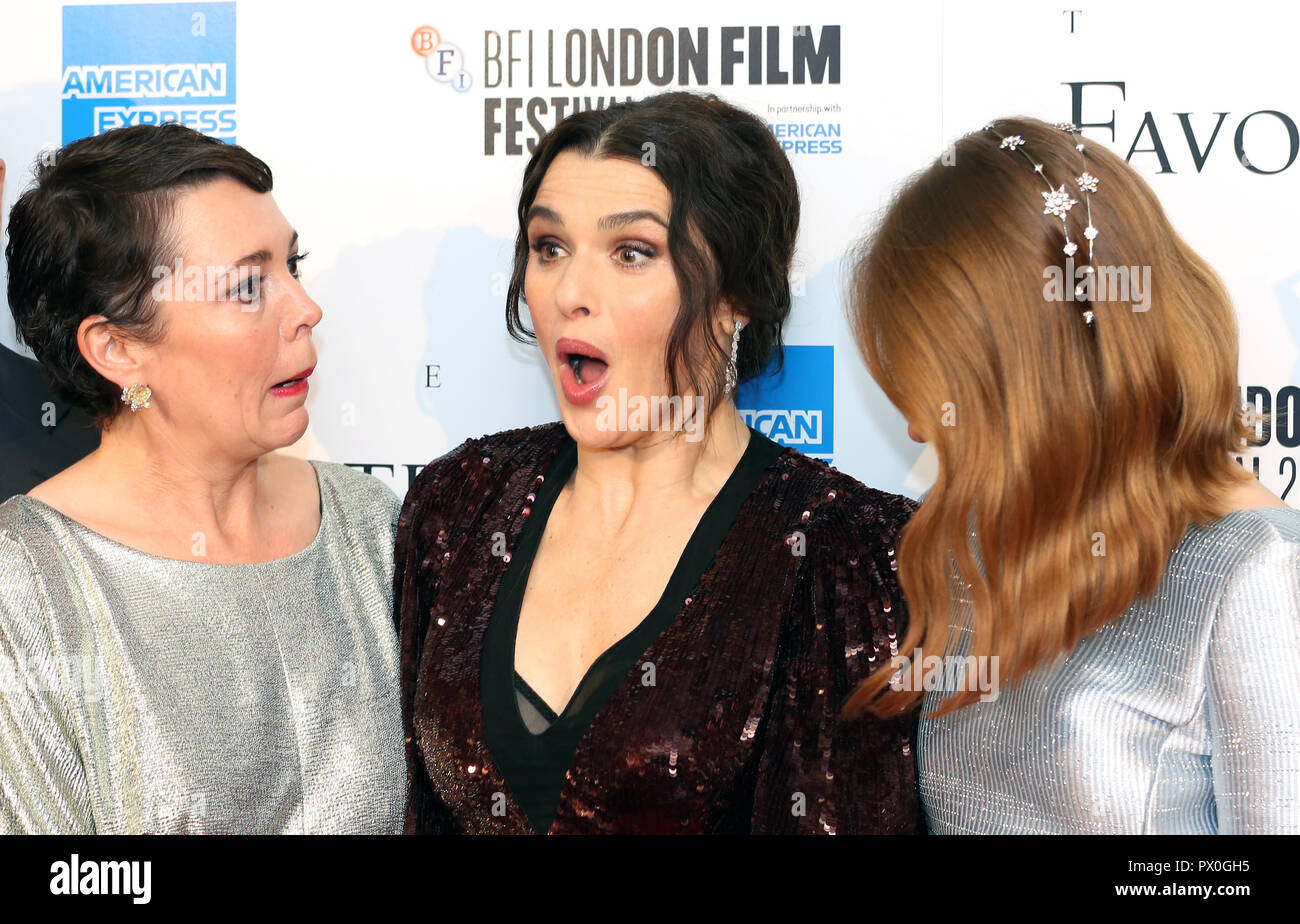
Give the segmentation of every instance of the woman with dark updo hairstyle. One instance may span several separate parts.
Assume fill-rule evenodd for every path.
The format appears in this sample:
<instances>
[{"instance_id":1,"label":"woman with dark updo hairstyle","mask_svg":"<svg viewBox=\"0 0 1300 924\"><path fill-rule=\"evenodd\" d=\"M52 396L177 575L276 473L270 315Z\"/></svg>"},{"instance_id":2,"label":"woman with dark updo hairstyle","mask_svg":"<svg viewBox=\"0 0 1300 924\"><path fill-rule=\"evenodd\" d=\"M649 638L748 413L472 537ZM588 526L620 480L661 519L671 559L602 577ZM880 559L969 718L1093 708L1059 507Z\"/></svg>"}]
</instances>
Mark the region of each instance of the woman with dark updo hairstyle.
<instances>
[{"instance_id":1,"label":"woman with dark updo hairstyle","mask_svg":"<svg viewBox=\"0 0 1300 924\"><path fill-rule=\"evenodd\" d=\"M538 347L555 386L561 421L471 439L423 469L404 502L395 556L409 781L408 833L911 833L919 822L909 718L839 721L842 702L883 657L907 623L895 576L895 537L915 504L872 489L747 427L735 406L735 388L780 358L799 214L796 180L782 149L759 119L714 97L675 92L571 115L542 139L524 171L506 319L509 333Z\"/></svg>"},{"instance_id":2,"label":"woman with dark updo hairstyle","mask_svg":"<svg viewBox=\"0 0 1300 924\"><path fill-rule=\"evenodd\" d=\"M273 201L271 170L247 151L174 124L122 128L71 143L37 166L35 182L14 205L9 221L8 298L19 336L32 349L58 393L93 416L101 428L99 449L0 508L0 833L396 833L404 804L395 636L391 620L391 551L399 500L381 482L339 464L305 461L275 452L295 443L307 429L306 392L317 358L311 335L322 314L299 282L298 235Z\"/></svg>"}]
</instances>

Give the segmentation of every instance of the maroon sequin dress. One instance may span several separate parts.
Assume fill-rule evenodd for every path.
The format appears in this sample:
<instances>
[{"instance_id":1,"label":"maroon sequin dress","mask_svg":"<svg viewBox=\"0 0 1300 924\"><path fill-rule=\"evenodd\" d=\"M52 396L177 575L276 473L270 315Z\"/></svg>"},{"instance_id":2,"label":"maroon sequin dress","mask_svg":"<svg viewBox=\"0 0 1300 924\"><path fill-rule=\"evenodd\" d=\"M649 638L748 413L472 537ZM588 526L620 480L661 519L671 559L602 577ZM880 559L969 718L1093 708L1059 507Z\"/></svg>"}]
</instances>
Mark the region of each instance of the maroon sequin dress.
<instances>
[{"instance_id":1,"label":"maroon sequin dress","mask_svg":"<svg viewBox=\"0 0 1300 924\"><path fill-rule=\"evenodd\" d=\"M894 558L898 532L917 505L908 498L877 491L788 447L771 455L720 537L711 562L624 678L603 691L577 741L547 833L919 833L922 829L914 754L915 717L837 721L838 707L864 676L887 659L907 623ZM574 446L561 422L470 439L424 468L405 499L396 542L395 581L409 788L407 833L538 833L507 782L485 734L485 663L501 673L501 657L485 657L484 639L492 622L499 589L549 471ZM511 686L508 670L492 683Z\"/></svg>"}]
</instances>

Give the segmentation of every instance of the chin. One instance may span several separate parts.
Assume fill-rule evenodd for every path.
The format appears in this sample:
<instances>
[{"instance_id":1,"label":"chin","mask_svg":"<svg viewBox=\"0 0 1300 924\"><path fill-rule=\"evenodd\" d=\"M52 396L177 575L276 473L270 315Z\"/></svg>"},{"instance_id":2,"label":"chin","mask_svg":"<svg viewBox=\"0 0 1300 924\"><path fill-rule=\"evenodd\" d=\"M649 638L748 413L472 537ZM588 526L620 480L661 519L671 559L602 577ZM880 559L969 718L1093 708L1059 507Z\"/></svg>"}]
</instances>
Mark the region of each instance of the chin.
<instances>
[{"instance_id":1,"label":"chin","mask_svg":"<svg viewBox=\"0 0 1300 924\"><path fill-rule=\"evenodd\" d=\"M599 412L593 405L582 407L562 407L562 417L566 430L578 445L587 449L606 449L627 445L636 441L637 437L644 435L632 432L604 429L598 426L597 421Z\"/></svg>"},{"instance_id":2,"label":"chin","mask_svg":"<svg viewBox=\"0 0 1300 924\"><path fill-rule=\"evenodd\" d=\"M657 428L641 429L610 427L608 419L601 418L617 417L617 407L604 410L595 403L578 406L568 403L561 394L559 398L562 419L568 433L580 447L590 450L604 450L660 443L675 436L671 429L661 426Z\"/></svg>"},{"instance_id":3,"label":"chin","mask_svg":"<svg viewBox=\"0 0 1300 924\"><path fill-rule=\"evenodd\" d=\"M275 446L275 450L285 449L299 442L307 432L309 428L309 418L304 408L300 408L285 419L277 429L272 441Z\"/></svg>"}]
</instances>

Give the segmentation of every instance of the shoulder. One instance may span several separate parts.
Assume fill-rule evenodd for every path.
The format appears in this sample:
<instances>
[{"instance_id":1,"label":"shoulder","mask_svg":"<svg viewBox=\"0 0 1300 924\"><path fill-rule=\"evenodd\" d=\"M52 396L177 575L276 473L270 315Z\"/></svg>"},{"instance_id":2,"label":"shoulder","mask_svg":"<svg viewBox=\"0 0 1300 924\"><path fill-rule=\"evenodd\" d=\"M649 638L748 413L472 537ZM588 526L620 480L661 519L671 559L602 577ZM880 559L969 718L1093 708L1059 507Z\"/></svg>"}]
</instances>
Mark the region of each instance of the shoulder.
<instances>
[{"instance_id":1,"label":"shoulder","mask_svg":"<svg viewBox=\"0 0 1300 924\"><path fill-rule=\"evenodd\" d=\"M0 503L0 539L17 539L31 521L33 504L30 498L23 495L15 495Z\"/></svg>"},{"instance_id":2,"label":"shoulder","mask_svg":"<svg viewBox=\"0 0 1300 924\"><path fill-rule=\"evenodd\" d=\"M34 503L22 495L16 495L0 503L0 557L2 564L11 564L19 557L26 558L24 535L32 528Z\"/></svg>"},{"instance_id":3,"label":"shoulder","mask_svg":"<svg viewBox=\"0 0 1300 924\"><path fill-rule=\"evenodd\" d=\"M898 578L898 546L902 532L919 503L909 497L873 488L823 462L787 449L770 469L768 481L785 545L778 554L800 556L789 602L788 626L791 649L804 664L818 664L833 679L837 698L849 695L852 686L870 673L884 655L887 663L891 641L905 636L909 618Z\"/></svg>"},{"instance_id":4,"label":"shoulder","mask_svg":"<svg viewBox=\"0 0 1300 924\"><path fill-rule=\"evenodd\" d=\"M1171 558L1171 564L1176 561L1200 574L1215 574L1225 581L1238 582L1246 575L1278 567L1284 567L1300 553L1300 511L1289 507L1263 507L1237 510L1209 523L1193 524Z\"/></svg>"},{"instance_id":5,"label":"shoulder","mask_svg":"<svg viewBox=\"0 0 1300 924\"><path fill-rule=\"evenodd\" d=\"M3 558L0 562L0 584L4 584L4 565L12 565L18 559L31 560L44 549L59 549L60 542L57 536L52 534L52 527L56 527L58 518L62 516L46 505L25 495L14 495L0 504L0 554Z\"/></svg>"},{"instance_id":6,"label":"shoulder","mask_svg":"<svg viewBox=\"0 0 1300 924\"><path fill-rule=\"evenodd\" d=\"M349 528L374 539L384 556L389 555L401 506L399 497L378 478L340 463L312 460L310 464L318 479L322 511L333 509Z\"/></svg>"},{"instance_id":7,"label":"shoulder","mask_svg":"<svg viewBox=\"0 0 1300 924\"><path fill-rule=\"evenodd\" d=\"M1284 610L1293 618L1300 614L1300 511L1290 508L1267 507L1236 511L1222 518L1204 531L1206 543L1212 546L1217 569L1226 579L1221 609L1248 607L1260 613L1267 609Z\"/></svg>"},{"instance_id":8,"label":"shoulder","mask_svg":"<svg viewBox=\"0 0 1300 924\"><path fill-rule=\"evenodd\" d=\"M1300 705L1300 511L1273 507L1233 512L1219 521L1221 540L1218 551L1227 568L1219 604L1212 611L1212 626L1206 641L1205 678L1212 728L1229 753L1270 752L1274 761L1277 754L1295 753L1300 731L1296 718Z\"/></svg>"},{"instance_id":9,"label":"shoulder","mask_svg":"<svg viewBox=\"0 0 1300 924\"><path fill-rule=\"evenodd\" d=\"M1289 508L1266 507L1234 511L1214 521L1193 525L1171 556L1157 597L1176 607L1180 619L1198 619L1208 627L1202 638L1208 647L1209 663L1247 664L1281 651L1290 651L1292 661L1300 652L1300 511ZM1300 683L1300 674L1291 673Z\"/></svg>"},{"instance_id":10,"label":"shoulder","mask_svg":"<svg viewBox=\"0 0 1300 924\"><path fill-rule=\"evenodd\" d=\"M805 588L815 595L814 606L829 599L840 601L832 618L839 620L860 620L876 629L891 631L891 622L903 616L898 578L897 548L903 528L920 504L911 498L873 488L823 462L788 448L774 463L767 480L788 546L801 554Z\"/></svg>"},{"instance_id":11,"label":"shoulder","mask_svg":"<svg viewBox=\"0 0 1300 924\"><path fill-rule=\"evenodd\" d=\"M547 469L558 448L569 438L562 421L509 430L467 439L454 449L428 463L416 477L406 497L403 509L405 515L418 507L433 506L448 511L469 503L471 496L476 507L502 493L510 481Z\"/></svg>"},{"instance_id":12,"label":"shoulder","mask_svg":"<svg viewBox=\"0 0 1300 924\"><path fill-rule=\"evenodd\" d=\"M409 540L418 544L443 531L457 531L472 528L476 512L502 499L511 490L521 496L528 490L524 485L548 469L558 450L569 438L563 423L556 422L508 430L467 439L454 449L428 463L416 477L402 504L398 533L398 548L405 549Z\"/></svg>"},{"instance_id":13,"label":"shoulder","mask_svg":"<svg viewBox=\"0 0 1300 924\"><path fill-rule=\"evenodd\" d=\"M341 463L319 460L311 460L310 465L315 471L322 490L327 488L336 493L340 501L349 507L372 505L387 506L398 500L396 493L377 477Z\"/></svg>"},{"instance_id":14,"label":"shoulder","mask_svg":"<svg viewBox=\"0 0 1300 924\"><path fill-rule=\"evenodd\" d=\"M847 547L865 544L893 543L903 527L920 505L915 499L871 487L822 461L788 448L772 464L777 477L769 480L775 490L782 494L781 502L788 512L796 512L805 534L825 544Z\"/></svg>"},{"instance_id":15,"label":"shoulder","mask_svg":"<svg viewBox=\"0 0 1300 924\"><path fill-rule=\"evenodd\" d=\"M1277 507L1272 506L1238 510L1218 521L1221 526L1231 519L1240 535L1247 537L1255 543L1269 544L1300 542L1300 510L1287 506Z\"/></svg>"},{"instance_id":16,"label":"shoulder","mask_svg":"<svg viewBox=\"0 0 1300 924\"><path fill-rule=\"evenodd\" d=\"M416 478L411 490L445 479L459 479L472 475L469 462L474 461L481 467L496 470L510 464L516 464L531 457L539 458L564 442L568 435L562 422L556 422L502 431L464 440L460 445L428 463Z\"/></svg>"},{"instance_id":17,"label":"shoulder","mask_svg":"<svg viewBox=\"0 0 1300 924\"><path fill-rule=\"evenodd\" d=\"M38 563L38 557L58 554L59 545L44 538L40 512L36 505L20 495L0 503L0 621L0 633L5 625L17 620L31 621L42 617L45 611L42 570Z\"/></svg>"}]
</instances>

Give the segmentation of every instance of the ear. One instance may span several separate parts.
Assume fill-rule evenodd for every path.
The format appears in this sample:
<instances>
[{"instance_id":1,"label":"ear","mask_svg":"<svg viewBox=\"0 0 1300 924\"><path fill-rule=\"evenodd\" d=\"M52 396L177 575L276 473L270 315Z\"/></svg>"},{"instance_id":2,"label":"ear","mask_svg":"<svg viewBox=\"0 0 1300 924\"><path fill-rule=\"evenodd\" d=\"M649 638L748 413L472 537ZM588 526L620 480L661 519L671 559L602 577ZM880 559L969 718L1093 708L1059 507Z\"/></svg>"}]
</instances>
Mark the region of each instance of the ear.
<instances>
[{"instance_id":1,"label":"ear","mask_svg":"<svg viewBox=\"0 0 1300 924\"><path fill-rule=\"evenodd\" d=\"M101 375L119 387L136 383L147 384L143 371L140 345L124 337L118 328L102 315L92 315L82 321L78 329L77 344L84 360Z\"/></svg>"},{"instance_id":2,"label":"ear","mask_svg":"<svg viewBox=\"0 0 1300 924\"><path fill-rule=\"evenodd\" d=\"M724 334L729 340L733 333L734 325L737 321L747 327L749 323L749 318L747 314L736 309L728 299L722 299L719 305L718 317Z\"/></svg>"}]
</instances>

